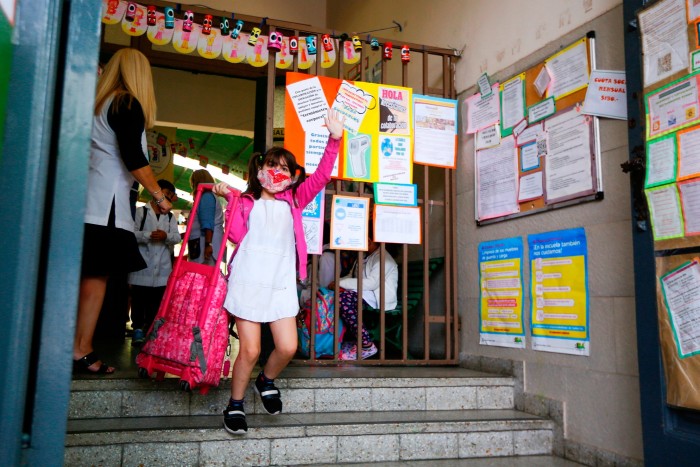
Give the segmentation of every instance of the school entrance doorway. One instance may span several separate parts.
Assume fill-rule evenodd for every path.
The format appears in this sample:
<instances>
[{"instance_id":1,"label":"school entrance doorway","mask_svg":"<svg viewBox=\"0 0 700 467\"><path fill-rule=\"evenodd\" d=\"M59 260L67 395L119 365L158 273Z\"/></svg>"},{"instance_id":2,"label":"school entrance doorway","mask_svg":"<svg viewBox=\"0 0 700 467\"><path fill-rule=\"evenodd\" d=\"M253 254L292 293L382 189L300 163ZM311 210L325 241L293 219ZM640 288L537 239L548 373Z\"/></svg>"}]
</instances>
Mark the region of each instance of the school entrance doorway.
<instances>
[{"instance_id":1,"label":"school entrance doorway","mask_svg":"<svg viewBox=\"0 0 700 467\"><path fill-rule=\"evenodd\" d=\"M191 7L193 31L186 41L179 18L171 30L148 29L144 17L142 27L132 22L131 30L122 21L103 25L99 60L104 64L119 47L139 48L152 63L158 106L158 125L152 135L154 150L174 159L171 175L181 199L176 208L188 211L189 177L193 169L205 167L218 179L237 177L242 182L250 155L275 145L289 145L290 130L285 127L285 114L295 111L284 98L290 72L296 82L317 75L321 80L356 81L411 88L414 94L453 99L456 52L417 44L396 44L377 38L366 38L262 18L234 15L243 22L236 40L231 38L236 26L231 19L227 36L222 18L230 19L233 13ZM412 164L412 182L417 188L416 203L420 210L420 244L389 245L399 269L396 306L391 309L357 307L358 329L367 328L379 351L373 358L352 360L351 364L417 364L440 365L457 363L459 330L456 301L455 200L455 169ZM300 351L295 360L297 364L337 364L343 338L347 339L338 315L338 290L319 289L319 255L309 255L309 281L302 297L318 299L299 302L302 310L299 320ZM325 190L326 220L334 196L359 197L374 205L375 190L372 182L336 178ZM334 285L357 262L355 275L361 278L365 251L329 250L335 265ZM389 251L382 242L380 254L383 269ZM209 35L202 34L202 25L216 19ZM270 42L282 37L279 52ZM316 55L309 53L313 39L318 46ZM248 41L254 28L259 29L258 37ZM156 3L158 14L168 5Z\"/></svg>"}]
</instances>

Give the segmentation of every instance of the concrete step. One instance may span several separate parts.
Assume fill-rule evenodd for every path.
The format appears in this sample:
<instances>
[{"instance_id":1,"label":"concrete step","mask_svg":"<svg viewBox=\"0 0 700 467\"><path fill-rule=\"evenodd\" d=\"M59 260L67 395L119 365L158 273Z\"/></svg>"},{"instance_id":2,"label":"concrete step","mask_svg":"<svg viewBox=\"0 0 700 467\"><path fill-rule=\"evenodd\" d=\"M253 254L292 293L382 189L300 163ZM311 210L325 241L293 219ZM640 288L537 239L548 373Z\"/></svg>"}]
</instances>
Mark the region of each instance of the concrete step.
<instances>
[{"instance_id":1,"label":"concrete step","mask_svg":"<svg viewBox=\"0 0 700 467\"><path fill-rule=\"evenodd\" d=\"M462 467L466 466L471 467L580 467L582 464L554 456L507 456L509 457L465 459L404 461L359 464L355 463L329 464L316 464L316 467L327 467L331 466L338 467L356 467L360 465L380 465L383 467Z\"/></svg>"},{"instance_id":2,"label":"concrete step","mask_svg":"<svg viewBox=\"0 0 700 467\"><path fill-rule=\"evenodd\" d=\"M344 412L421 411L446 410L513 409L513 379L459 368L325 367L288 367L275 382L282 393L285 414ZM205 395L184 392L179 388L178 380L172 378L161 381L107 378L73 380L68 419L163 416L194 416L220 414L228 401L230 390L230 380L225 381ZM251 384L246 395L246 409L251 415L264 413L258 397L254 392Z\"/></svg>"},{"instance_id":3,"label":"concrete step","mask_svg":"<svg viewBox=\"0 0 700 467\"><path fill-rule=\"evenodd\" d=\"M232 436L222 429L222 415L124 417L69 421L64 463L72 466L95 465L176 465L199 466L248 465L285 465L392 462L434 459L461 459L491 457L552 455L553 422L514 410L405 410L398 411L282 414L278 416L252 415L248 417L249 431L246 435Z\"/></svg>"}]
</instances>

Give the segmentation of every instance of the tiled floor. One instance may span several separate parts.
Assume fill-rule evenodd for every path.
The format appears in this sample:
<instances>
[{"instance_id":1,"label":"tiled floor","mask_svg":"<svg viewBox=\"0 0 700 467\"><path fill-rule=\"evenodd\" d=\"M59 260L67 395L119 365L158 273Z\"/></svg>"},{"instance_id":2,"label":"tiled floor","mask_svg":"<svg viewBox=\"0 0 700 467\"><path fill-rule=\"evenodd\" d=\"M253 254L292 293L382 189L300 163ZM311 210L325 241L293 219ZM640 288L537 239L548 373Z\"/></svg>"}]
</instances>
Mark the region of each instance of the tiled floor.
<instances>
[{"instance_id":1,"label":"tiled floor","mask_svg":"<svg viewBox=\"0 0 700 467\"><path fill-rule=\"evenodd\" d=\"M430 366L355 366L345 363L340 365L309 366L292 362L282 373L281 377L310 377L337 376L339 372L348 377L412 377L416 376L425 377L447 377L452 371L459 375L480 373L456 367ZM94 344L95 350L104 361L117 369L112 375L88 375L82 374L76 375L73 379L129 379L138 377L137 373L138 368L134 361L140 350L140 346L131 346L131 337L125 337L124 341L111 339L107 341L95 339ZM233 359L237 355L238 347L238 341L232 338L230 352Z\"/></svg>"}]
</instances>

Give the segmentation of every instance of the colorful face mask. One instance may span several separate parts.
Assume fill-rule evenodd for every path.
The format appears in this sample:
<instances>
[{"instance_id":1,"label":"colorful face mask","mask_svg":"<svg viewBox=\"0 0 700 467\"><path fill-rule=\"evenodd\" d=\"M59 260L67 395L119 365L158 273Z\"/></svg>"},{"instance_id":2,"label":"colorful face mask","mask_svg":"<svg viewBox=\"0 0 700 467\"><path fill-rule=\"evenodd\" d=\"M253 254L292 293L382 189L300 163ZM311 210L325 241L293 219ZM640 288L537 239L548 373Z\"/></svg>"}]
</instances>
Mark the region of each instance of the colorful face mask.
<instances>
[{"instance_id":1,"label":"colorful face mask","mask_svg":"<svg viewBox=\"0 0 700 467\"><path fill-rule=\"evenodd\" d=\"M292 184L292 180L290 176L276 169L262 169L258 171L258 178L263 188L272 193L277 193L282 191Z\"/></svg>"}]
</instances>

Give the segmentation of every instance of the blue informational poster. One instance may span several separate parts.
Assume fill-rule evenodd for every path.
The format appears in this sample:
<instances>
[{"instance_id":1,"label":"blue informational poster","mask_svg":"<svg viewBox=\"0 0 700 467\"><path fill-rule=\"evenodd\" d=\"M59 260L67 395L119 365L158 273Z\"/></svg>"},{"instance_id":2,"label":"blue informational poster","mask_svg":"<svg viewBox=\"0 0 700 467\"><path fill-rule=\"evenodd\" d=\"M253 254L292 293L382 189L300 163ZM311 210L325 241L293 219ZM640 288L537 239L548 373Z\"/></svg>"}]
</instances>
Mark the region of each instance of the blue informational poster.
<instances>
[{"instance_id":1,"label":"blue informational poster","mask_svg":"<svg viewBox=\"0 0 700 467\"><path fill-rule=\"evenodd\" d=\"M479 257L478 261L480 294L479 330L480 334L480 344L516 348L526 348L523 309L523 282L522 278L523 244L522 237L487 241L479 244Z\"/></svg>"},{"instance_id":2,"label":"blue informational poster","mask_svg":"<svg viewBox=\"0 0 700 467\"><path fill-rule=\"evenodd\" d=\"M307 247L308 254L322 255L323 237L324 209L325 194L323 190L316 195L316 197L302 210L302 220Z\"/></svg>"}]
</instances>

